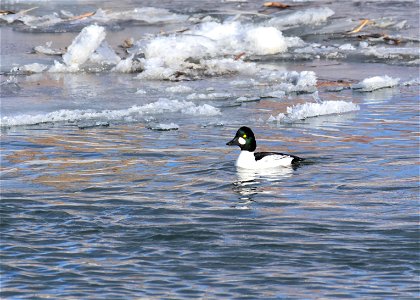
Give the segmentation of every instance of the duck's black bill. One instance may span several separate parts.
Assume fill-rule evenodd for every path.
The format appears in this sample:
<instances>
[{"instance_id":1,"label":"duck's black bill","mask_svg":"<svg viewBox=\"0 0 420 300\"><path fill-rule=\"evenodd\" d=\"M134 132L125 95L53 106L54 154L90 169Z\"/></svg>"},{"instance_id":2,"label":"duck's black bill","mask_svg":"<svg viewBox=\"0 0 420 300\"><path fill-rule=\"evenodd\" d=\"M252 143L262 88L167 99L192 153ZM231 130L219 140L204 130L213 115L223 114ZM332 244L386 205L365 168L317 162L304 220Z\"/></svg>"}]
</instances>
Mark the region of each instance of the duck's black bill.
<instances>
[{"instance_id":1,"label":"duck's black bill","mask_svg":"<svg viewBox=\"0 0 420 300\"><path fill-rule=\"evenodd\" d=\"M226 144L226 145L231 146L240 145L237 138L236 137L227 143Z\"/></svg>"}]
</instances>

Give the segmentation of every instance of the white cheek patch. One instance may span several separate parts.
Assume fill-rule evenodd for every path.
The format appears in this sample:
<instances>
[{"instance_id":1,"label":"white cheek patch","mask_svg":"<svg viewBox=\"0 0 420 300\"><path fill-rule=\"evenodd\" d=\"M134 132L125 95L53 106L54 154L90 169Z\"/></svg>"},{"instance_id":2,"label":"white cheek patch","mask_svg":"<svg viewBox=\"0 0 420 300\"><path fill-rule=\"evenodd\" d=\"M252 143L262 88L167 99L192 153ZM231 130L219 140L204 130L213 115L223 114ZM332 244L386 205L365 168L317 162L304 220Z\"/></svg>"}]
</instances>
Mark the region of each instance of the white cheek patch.
<instances>
[{"instance_id":1,"label":"white cheek patch","mask_svg":"<svg viewBox=\"0 0 420 300\"><path fill-rule=\"evenodd\" d=\"M238 139L239 144L244 145L246 144L246 140L244 138L240 137Z\"/></svg>"}]
</instances>

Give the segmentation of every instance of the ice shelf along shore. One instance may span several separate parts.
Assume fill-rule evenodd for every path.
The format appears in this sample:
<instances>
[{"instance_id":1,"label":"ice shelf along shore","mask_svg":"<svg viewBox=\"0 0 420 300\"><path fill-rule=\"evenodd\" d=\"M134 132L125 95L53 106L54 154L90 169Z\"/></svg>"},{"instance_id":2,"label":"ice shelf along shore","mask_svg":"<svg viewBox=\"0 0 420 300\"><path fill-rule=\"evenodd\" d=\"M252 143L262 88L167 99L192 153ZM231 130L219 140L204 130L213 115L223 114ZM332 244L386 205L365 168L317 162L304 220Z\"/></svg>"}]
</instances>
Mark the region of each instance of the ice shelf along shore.
<instances>
[{"instance_id":1,"label":"ice shelf along shore","mask_svg":"<svg viewBox=\"0 0 420 300\"><path fill-rule=\"evenodd\" d=\"M89 100L78 106L78 101L63 101L59 106L51 103L41 108L34 103L32 110L2 110L1 127L61 122L82 122L90 120L102 122L145 120L147 116L159 117L155 124L174 124L182 126L177 120L166 117L173 113L192 116L220 117L210 122L223 122L230 107L246 107L255 102L264 107L264 99L271 99L281 110L267 109L262 119L270 121L291 122L319 116L344 113L360 109L360 100L344 99L338 93L356 95L374 95L379 90L385 93L389 90L419 84L419 76L404 77L392 72L352 72L352 79L339 67L356 62L361 69L363 62L403 68L417 66L420 60L418 50L419 39L412 35L412 19L383 17L375 14L361 26L359 15L344 14L335 3L322 2L316 5L308 3L284 10L262 14L258 9L220 11L206 10L170 10L163 8L144 7L140 8L124 7L107 10L100 7L90 13L81 15L63 10L52 13L34 14L32 10L0 15L0 22L19 31L51 34L51 39L36 39L37 44L31 45L35 52L26 55L24 62L2 71L6 79L1 84L3 91L13 93L22 89L18 78L42 76L48 80L59 82L66 76L120 76L114 89L125 99L118 106L114 100L107 104L101 97L108 97L93 88L83 93ZM66 45L58 47L54 38L56 33L66 33ZM326 90L339 96L322 97L325 101L310 96ZM326 74L318 69L323 65L339 66ZM133 39L130 27L145 30ZM332 85L322 91L323 84ZM208 80L216 83L213 88Z\"/></svg>"}]
</instances>

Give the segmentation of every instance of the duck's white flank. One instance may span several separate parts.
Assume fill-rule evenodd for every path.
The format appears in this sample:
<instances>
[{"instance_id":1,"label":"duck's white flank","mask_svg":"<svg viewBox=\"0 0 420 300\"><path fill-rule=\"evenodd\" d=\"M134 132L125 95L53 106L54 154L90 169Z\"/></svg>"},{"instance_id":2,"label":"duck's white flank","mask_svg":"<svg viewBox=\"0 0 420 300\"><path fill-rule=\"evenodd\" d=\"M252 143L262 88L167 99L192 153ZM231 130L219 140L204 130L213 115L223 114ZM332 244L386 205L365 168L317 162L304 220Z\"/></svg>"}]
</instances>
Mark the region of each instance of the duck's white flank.
<instances>
[{"instance_id":1,"label":"duck's white flank","mask_svg":"<svg viewBox=\"0 0 420 300\"><path fill-rule=\"evenodd\" d=\"M290 166L292 162L293 157L286 155L268 155L257 161L256 160L253 152L242 150L236 162L236 166L241 168L250 169L263 169L267 168L286 167Z\"/></svg>"}]
</instances>

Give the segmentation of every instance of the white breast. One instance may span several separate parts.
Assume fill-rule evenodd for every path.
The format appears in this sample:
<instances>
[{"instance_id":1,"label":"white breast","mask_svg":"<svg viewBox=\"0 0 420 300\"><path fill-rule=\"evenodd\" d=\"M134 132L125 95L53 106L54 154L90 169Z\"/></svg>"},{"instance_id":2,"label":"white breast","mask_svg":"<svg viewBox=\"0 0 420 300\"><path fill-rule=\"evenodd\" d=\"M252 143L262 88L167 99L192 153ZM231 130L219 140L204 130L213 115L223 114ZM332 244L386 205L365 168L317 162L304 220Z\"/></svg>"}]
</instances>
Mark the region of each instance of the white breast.
<instances>
[{"instance_id":1,"label":"white breast","mask_svg":"<svg viewBox=\"0 0 420 300\"><path fill-rule=\"evenodd\" d=\"M236 162L236 166L241 168L254 169L256 168L256 164L255 157L253 152L245 151L241 151L239 157L238 157Z\"/></svg>"}]
</instances>

